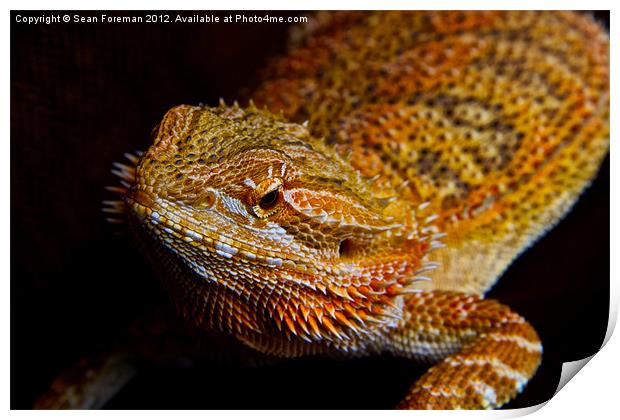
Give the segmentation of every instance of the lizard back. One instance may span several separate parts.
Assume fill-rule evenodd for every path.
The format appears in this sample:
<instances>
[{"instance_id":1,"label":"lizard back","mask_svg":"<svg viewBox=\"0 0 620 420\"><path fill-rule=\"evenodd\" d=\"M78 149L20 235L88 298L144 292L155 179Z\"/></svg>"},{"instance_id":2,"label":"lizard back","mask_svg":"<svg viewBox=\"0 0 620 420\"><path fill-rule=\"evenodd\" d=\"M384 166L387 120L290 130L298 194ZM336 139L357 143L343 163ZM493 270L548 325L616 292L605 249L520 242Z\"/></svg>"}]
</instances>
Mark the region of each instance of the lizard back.
<instances>
[{"instance_id":1,"label":"lizard back","mask_svg":"<svg viewBox=\"0 0 620 420\"><path fill-rule=\"evenodd\" d=\"M429 202L429 209L438 216L437 225L446 234L445 247L432 255L440 264L426 288L485 293L517 255L553 225L566 213L595 174L608 148L609 126L609 40L603 29L587 15L568 12L479 12L405 12L317 14L314 25L293 33L289 54L274 61L265 73L265 81L253 96L255 102L298 122L308 120L312 135L323 138L365 176L374 180L376 191L392 191L395 186L406 186L398 191L415 203Z\"/></svg>"}]
</instances>

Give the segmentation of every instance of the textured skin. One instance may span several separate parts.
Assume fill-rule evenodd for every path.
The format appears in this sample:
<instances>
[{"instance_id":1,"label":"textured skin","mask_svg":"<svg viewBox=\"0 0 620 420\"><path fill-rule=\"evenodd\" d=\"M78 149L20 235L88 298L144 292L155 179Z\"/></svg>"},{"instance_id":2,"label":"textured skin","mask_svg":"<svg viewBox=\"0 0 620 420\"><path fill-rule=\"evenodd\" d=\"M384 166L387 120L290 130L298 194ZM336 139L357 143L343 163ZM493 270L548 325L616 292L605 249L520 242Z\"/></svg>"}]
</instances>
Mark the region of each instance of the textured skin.
<instances>
[{"instance_id":1,"label":"textured skin","mask_svg":"<svg viewBox=\"0 0 620 420\"><path fill-rule=\"evenodd\" d=\"M488 290L515 255L555 222L573 203L575 196L592 177L608 147L609 65L607 37L594 21L571 12L483 12L391 14L372 16L354 13L337 16L324 15L313 37L274 64L266 76L270 79L253 97L258 104L267 104L271 110L284 109L286 117L299 122L308 119L313 134L334 145L341 154L352 153L351 165L365 176L380 176L378 184L397 185L409 180L411 200L431 202L431 211L441 216L437 224L446 235L446 248L433 256L443 266L434 272L432 288L480 293Z\"/></svg>"},{"instance_id":2,"label":"textured skin","mask_svg":"<svg viewBox=\"0 0 620 420\"><path fill-rule=\"evenodd\" d=\"M115 189L124 197L108 211L124 214L162 273L163 282L184 318L202 328L223 332L262 352L287 357L321 353L357 356L385 351L414 359L438 362L410 388L401 408L495 408L514 397L535 373L543 350L535 330L521 317L496 301L481 298L511 261L567 211L595 173L608 148L609 78L608 36L589 17L568 12L417 12L319 14L311 26L294 33L290 53L273 62L249 106L196 107L183 105L170 110L153 133L154 143L134 166L117 166L126 186Z\"/></svg>"}]
</instances>

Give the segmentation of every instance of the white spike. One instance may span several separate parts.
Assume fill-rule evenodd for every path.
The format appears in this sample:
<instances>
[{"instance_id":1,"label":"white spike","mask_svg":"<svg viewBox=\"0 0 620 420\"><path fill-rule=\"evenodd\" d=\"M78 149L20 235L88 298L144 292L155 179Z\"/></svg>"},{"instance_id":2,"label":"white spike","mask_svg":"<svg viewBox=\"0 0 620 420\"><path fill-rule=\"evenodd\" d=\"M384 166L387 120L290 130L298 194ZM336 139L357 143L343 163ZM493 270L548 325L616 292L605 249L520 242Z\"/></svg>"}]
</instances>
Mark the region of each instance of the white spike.
<instances>
[{"instance_id":1,"label":"white spike","mask_svg":"<svg viewBox=\"0 0 620 420\"><path fill-rule=\"evenodd\" d=\"M413 273L414 276L420 274L433 270L439 267L439 265L437 264L426 264L425 266Z\"/></svg>"},{"instance_id":2,"label":"white spike","mask_svg":"<svg viewBox=\"0 0 620 420\"><path fill-rule=\"evenodd\" d=\"M424 222L426 224L428 224L439 218L440 217L436 214L434 214L427 217Z\"/></svg>"},{"instance_id":3,"label":"white spike","mask_svg":"<svg viewBox=\"0 0 620 420\"><path fill-rule=\"evenodd\" d=\"M120 209L108 208L101 208L102 212L112 214L124 214L124 211Z\"/></svg>"},{"instance_id":4,"label":"white spike","mask_svg":"<svg viewBox=\"0 0 620 420\"><path fill-rule=\"evenodd\" d=\"M438 229L437 226L433 225L431 225L421 229L421 231L424 235L437 233Z\"/></svg>"},{"instance_id":5,"label":"white spike","mask_svg":"<svg viewBox=\"0 0 620 420\"><path fill-rule=\"evenodd\" d=\"M113 166L114 166L124 172L133 172L134 170L134 168L130 166L126 165L122 163L117 162L113 162Z\"/></svg>"},{"instance_id":6,"label":"white spike","mask_svg":"<svg viewBox=\"0 0 620 420\"><path fill-rule=\"evenodd\" d=\"M398 191L401 191L409 187L410 185L410 180L404 180L397 188Z\"/></svg>"},{"instance_id":7,"label":"white spike","mask_svg":"<svg viewBox=\"0 0 620 420\"><path fill-rule=\"evenodd\" d=\"M432 251L437 249L444 248L446 245L444 243L437 241L432 241L430 245L429 251Z\"/></svg>"},{"instance_id":8,"label":"white spike","mask_svg":"<svg viewBox=\"0 0 620 420\"><path fill-rule=\"evenodd\" d=\"M417 294L423 292L421 289L414 289L406 288L408 289L403 289L400 293L400 295Z\"/></svg>"},{"instance_id":9,"label":"white spike","mask_svg":"<svg viewBox=\"0 0 620 420\"><path fill-rule=\"evenodd\" d=\"M114 218L106 218L106 221L113 224L124 224L125 222L123 220Z\"/></svg>"},{"instance_id":10,"label":"white spike","mask_svg":"<svg viewBox=\"0 0 620 420\"><path fill-rule=\"evenodd\" d=\"M104 188L108 191L109 191L120 194L124 194L128 191L125 188L117 186L107 186Z\"/></svg>"},{"instance_id":11,"label":"white spike","mask_svg":"<svg viewBox=\"0 0 620 420\"><path fill-rule=\"evenodd\" d=\"M124 157L129 161L134 164L134 165L138 163L140 157L130 153L124 153Z\"/></svg>"},{"instance_id":12,"label":"white spike","mask_svg":"<svg viewBox=\"0 0 620 420\"><path fill-rule=\"evenodd\" d=\"M428 201L426 202L424 202L419 205L418 206L418 210L423 210L429 206L430 204L430 202Z\"/></svg>"},{"instance_id":13,"label":"white spike","mask_svg":"<svg viewBox=\"0 0 620 420\"><path fill-rule=\"evenodd\" d=\"M381 177L381 174L377 174L373 176L367 179L368 183L373 184Z\"/></svg>"},{"instance_id":14,"label":"white spike","mask_svg":"<svg viewBox=\"0 0 620 420\"><path fill-rule=\"evenodd\" d=\"M439 268L442 265L436 262L428 262L424 265L423 269L428 270Z\"/></svg>"},{"instance_id":15,"label":"white spike","mask_svg":"<svg viewBox=\"0 0 620 420\"><path fill-rule=\"evenodd\" d=\"M103 200L102 203L107 205L116 206L122 205L124 204L122 201L118 200Z\"/></svg>"},{"instance_id":16,"label":"white spike","mask_svg":"<svg viewBox=\"0 0 620 420\"><path fill-rule=\"evenodd\" d=\"M133 181L133 173L129 173L121 170L113 169L112 168L111 172L122 180L131 181ZM129 185L126 186L129 187Z\"/></svg>"},{"instance_id":17,"label":"white spike","mask_svg":"<svg viewBox=\"0 0 620 420\"><path fill-rule=\"evenodd\" d=\"M402 320L402 315L400 316L387 312L378 315L378 316L390 319L401 320Z\"/></svg>"}]
</instances>

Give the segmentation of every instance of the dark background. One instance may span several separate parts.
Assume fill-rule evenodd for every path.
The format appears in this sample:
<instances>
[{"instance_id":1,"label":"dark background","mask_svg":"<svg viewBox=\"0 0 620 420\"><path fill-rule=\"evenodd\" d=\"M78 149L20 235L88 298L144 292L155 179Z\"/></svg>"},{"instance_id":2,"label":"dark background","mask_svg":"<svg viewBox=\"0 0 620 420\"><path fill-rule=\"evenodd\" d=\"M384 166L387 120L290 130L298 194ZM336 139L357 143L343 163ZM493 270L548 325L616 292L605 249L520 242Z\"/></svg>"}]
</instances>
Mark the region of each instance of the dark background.
<instances>
[{"instance_id":1,"label":"dark background","mask_svg":"<svg viewBox=\"0 0 620 420\"><path fill-rule=\"evenodd\" d=\"M170 305L152 277L150 267L126 237L116 237L100 212L101 200L109 198L102 187L116 183L109 167L127 151L148 148L150 131L169 107L183 103L216 104L219 97L233 101L241 88L252 88L257 82L257 71L273 56L286 49L287 24L72 24L29 25L15 23L16 14L38 16L42 12L11 12L11 409L27 408L63 369L114 339L133 320L156 307L171 313ZM516 261L490 294L526 317L540 333L545 349L542 367L523 393L507 407L514 408L537 404L550 398L557 386L562 362L585 358L600 349L607 325L609 298L609 160L571 213L553 230ZM388 356L346 361L299 359L266 366L241 366L216 363L195 368L143 366L134 380L106 407L110 408L389 408L395 405L425 368ZM609 12L596 12L597 18L608 26ZM81 12L83 16L99 13Z\"/></svg>"}]
</instances>

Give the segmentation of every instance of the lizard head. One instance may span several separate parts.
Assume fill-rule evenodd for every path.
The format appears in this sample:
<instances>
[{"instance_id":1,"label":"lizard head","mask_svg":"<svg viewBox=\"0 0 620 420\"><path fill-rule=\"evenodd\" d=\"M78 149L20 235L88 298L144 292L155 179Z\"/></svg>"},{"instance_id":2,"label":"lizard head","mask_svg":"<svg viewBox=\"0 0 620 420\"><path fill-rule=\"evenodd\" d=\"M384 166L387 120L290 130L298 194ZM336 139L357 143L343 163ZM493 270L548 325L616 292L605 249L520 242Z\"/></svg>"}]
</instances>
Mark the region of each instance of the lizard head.
<instances>
[{"instance_id":1,"label":"lizard head","mask_svg":"<svg viewBox=\"0 0 620 420\"><path fill-rule=\"evenodd\" d=\"M270 334L314 343L328 341L354 346L359 340L397 322L403 295L412 291L417 273L430 267L424 265L423 258L431 243L424 226L410 204L387 198L385 191L378 191L331 148L312 136L303 124L294 124L264 110L222 104L217 108L180 106L169 111L154 132L154 143L138 162L133 183L128 190L125 200L134 226L160 250L158 257L169 265L166 283L184 315L201 325L226 331L251 341L248 337Z\"/></svg>"}]
</instances>

